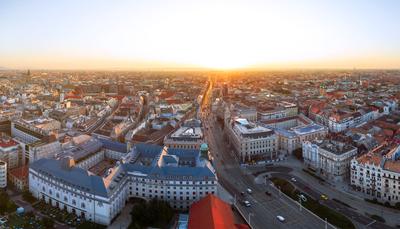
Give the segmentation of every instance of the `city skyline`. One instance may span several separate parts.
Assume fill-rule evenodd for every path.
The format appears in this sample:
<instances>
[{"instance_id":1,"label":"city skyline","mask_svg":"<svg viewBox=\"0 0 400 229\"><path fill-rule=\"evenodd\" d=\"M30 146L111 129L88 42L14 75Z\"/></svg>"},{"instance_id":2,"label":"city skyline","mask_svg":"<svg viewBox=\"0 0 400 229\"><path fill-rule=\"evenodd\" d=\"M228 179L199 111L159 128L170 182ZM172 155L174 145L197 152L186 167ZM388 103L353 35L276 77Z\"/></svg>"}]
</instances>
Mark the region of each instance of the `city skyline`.
<instances>
[{"instance_id":1,"label":"city skyline","mask_svg":"<svg viewBox=\"0 0 400 229\"><path fill-rule=\"evenodd\" d=\"M400 61L400 0L279 0L67 0L28 0L22 1L0 0L0 228L41 228L45 229L100 228L140 229L144 228L197 229L337 229L391 229L400 227Z\"/></svg>"},{"instance_id":2,"label":"city skyline","mask_svg":"<svg viewBox=\"0 0 400 229\"><path fill-rule=\"evenodd\" d=\"M0 26L4 34L0 38L0 67L15 69L89 69L132 70L155 69L278 69L285 68L298 69L319 68L396 69L400 68L400 33L395 23L400 20L400 15L396 13L400 3L393 1L374 2L370 1L329 1L325 2L311 1L284 1L279 3L271 1L234 2L188 1L172 1L167 3L159 1L134 2L126 1L113 2L101 1L89 1L85 2L73 1L64 2L36 1L21 2L4 1L0 3Z\"/></svg>"}]
</instances>

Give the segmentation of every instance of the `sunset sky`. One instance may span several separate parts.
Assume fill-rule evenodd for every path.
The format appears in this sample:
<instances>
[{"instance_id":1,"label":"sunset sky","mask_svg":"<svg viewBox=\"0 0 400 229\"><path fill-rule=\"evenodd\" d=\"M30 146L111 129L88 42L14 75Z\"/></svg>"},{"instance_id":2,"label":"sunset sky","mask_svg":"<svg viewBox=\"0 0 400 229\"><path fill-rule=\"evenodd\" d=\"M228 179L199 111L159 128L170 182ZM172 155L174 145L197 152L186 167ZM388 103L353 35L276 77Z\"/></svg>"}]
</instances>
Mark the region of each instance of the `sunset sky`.
<instances>
[{"instance_id":1,"label":"sunset sky","mask_svg":"<svg viewBox=\"0 0 400 229\"><path fill-rule=\"evenodd\" d=\"M186 68L200 67L221 69L256 68L400 68L400 1L350 0L312 1L314 0L246 1L223 1L211 0L191 1L145 0L141 1L129 0L104 1L100 0L30 1L0 0L0 67L15 68L78 69L121 69Z\"/></svg>"}]
</instances>

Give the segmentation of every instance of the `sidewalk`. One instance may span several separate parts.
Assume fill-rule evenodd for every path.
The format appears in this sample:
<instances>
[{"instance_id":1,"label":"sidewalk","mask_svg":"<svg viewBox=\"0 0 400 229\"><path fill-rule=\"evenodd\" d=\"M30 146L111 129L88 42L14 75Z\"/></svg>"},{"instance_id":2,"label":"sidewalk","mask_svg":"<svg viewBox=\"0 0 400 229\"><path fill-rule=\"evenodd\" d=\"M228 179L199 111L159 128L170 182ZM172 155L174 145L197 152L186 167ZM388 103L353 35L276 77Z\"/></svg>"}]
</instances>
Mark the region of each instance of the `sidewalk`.
<instances>
[{"instance_id":1,"label":"sidewalk","mask_svg":"<svg viewBox=\"0 0 400 229\"><path fill-rule=\"evenodd\" d=\"M128 228L130 224L132 219L130 213L133 207L133 205L132 203L128 203L123 209L121 213L113 223L106 228L111 229L124 229Z\"/></svg>"}]
</instances>

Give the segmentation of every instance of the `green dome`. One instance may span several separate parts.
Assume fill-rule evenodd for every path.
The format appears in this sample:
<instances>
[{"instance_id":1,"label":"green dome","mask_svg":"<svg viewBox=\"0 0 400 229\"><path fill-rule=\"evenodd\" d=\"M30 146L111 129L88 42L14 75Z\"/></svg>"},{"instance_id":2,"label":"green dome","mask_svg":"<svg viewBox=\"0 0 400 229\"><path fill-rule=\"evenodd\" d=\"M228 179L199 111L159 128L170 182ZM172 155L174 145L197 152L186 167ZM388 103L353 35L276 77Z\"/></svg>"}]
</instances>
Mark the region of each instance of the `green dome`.
<instances>
[{"instance_id":1,"label":"green dome","mask_svg":"<svg viewBox=\"0 0 400 229\"><path fill-rule=\"evenodd\" d=\"M209 149L207 144L206 143L202 143L204 144L201 144L200 149L200 151L208 151L208 149Z\"/></svg>"}]
</instances>

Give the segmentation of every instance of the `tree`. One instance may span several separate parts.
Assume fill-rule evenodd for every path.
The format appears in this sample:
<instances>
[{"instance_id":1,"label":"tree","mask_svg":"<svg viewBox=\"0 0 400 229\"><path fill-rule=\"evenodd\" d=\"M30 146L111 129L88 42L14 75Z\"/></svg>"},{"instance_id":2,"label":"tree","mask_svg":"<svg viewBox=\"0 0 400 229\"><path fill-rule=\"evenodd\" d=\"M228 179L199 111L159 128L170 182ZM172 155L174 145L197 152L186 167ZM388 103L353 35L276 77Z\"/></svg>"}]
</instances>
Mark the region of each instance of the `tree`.
<instances>
[{"instance_id":1,"label":"tree","mask_svg":"<svg viewBox=\"0 0 400 229\"><path fill-rule=\"evenodd\" d=\"M4 214L7 210L7 204L9 200L9 199L8 195L4 192L0 192L0 214Z\"/></svg>"},{"instance_id":2,"label":"tree","mask_svg":"<svg viewBox=\"0 0 400 229\"><path fill-rule=\"evenodd\" d=\"M157 199L153 199L148 202L144 202L136 203L133 208L131 212L132 219L132 223L129 228L142 228L151 227L164 228L170 221L174 214L174 212L167 202L158 200Z\"/></svg>"},{"instance_id":3,"label":"tree","mask_svg":"<svg viewBox=\"0 0 400 229\"><path fill-rule=\"evenodd\" d=\"M35 214L31 211L27 212L25 214L26 217L31 218L35 217Z\"/></svg>"},{"instance_id":4,"label":"tree","mask_svg":"<svg viewBox=\"0 0 400 229\"><path fill-rule=\"evenodd\" d=\"M43 217L41 221L42 226L47 229L48 228L54 228L54 220L48 217Z\"/></svg>"},{"instance_id":5,"label":"tree","mask_svg":"<svg viewBox=\"0 0 400 229\"><path fill-rule=\"evenodd\" d=\"M13 201L11 200L10 199L7 193L2 191L1 193L0 191L0 214L4 214L6 212L11 212L15 211L17 207Z\"/></svg>"},{"instance_id":6,"label":"tree","mask_svg":"<svg viewBox=\"0 0 400 229\"><path fill-rule=\"evenodd\" d=\"M36 200L34 196L28 191L30 190L24 190L22 194L23 199L27 202L32 203L34 203Z\"/></svg>"}]
</instances>

